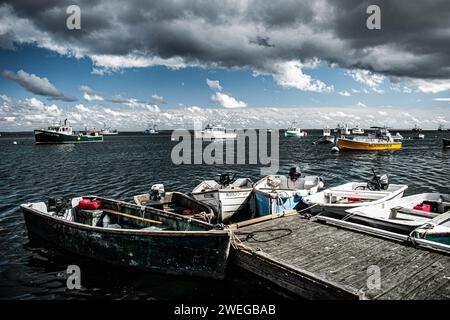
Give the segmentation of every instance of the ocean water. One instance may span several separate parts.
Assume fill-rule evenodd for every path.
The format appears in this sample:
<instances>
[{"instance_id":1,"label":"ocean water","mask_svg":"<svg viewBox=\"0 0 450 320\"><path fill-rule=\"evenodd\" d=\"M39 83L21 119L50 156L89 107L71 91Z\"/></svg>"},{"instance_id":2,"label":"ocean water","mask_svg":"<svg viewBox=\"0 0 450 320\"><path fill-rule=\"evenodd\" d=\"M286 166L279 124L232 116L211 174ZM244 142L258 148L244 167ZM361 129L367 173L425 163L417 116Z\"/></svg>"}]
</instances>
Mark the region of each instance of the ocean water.
<instances>
[{"instance_id":1,"label":"ocean water","mask_svg":"<svg viewBox=\"0 0 450 320\"><path fill-rule=\"evenodd\" d=\"M62 196L67 197L91 194L116 199L131 201L133 194L147 192L153 183L164 183L166 190L189 192L202 180L214 178L217 174L225 172L237 172L239 177L250 177L255 181L261 177L260 172L261 166L257 164L235 165L174 165L171 160L171 150L178 143L171 140L170 133L154 136L146 136L135 133L122 133L117 136L106 136L104 143L69 145L35 145L32 134L2 134L0 141L0 299L78 299L82 298L147 299L230 299L279 297L267 285L238 268L230 267L225 281L218 281L144 273L106 265L65 253L41 243L29 242L22 214L19 207L21 203L46 200L49 196ZM406 195L421 192L439 192L450 193L450 150L442 148L442 137L450 137L450 132L425 131L425 140L405 140L401 151L350 152L330 153L331 145L311 145L321 132L313 130L307 138L286 138L280 134L280 173L287 173L290 167L297 165L306 173L323 176L326 186L332 186L351 181L370 181L372 168L389 175L390 182L409 184ZM65 270L70 263L80 265L82 272L82 290L66 290ZM413 133L402 133L407 139Z\"/></svg>"}]
</instances>

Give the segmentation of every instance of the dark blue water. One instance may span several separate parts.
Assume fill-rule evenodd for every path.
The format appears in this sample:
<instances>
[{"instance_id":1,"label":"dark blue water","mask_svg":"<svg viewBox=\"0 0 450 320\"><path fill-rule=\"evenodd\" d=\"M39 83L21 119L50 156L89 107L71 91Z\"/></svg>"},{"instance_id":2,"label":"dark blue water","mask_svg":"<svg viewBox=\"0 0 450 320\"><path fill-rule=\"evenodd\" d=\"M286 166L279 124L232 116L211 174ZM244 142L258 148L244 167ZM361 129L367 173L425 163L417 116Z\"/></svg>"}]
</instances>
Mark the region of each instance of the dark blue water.
<instances>
[{"instance_id":1,"label":"dark blue water","mask_svg":"<svg viewBox=\"0 0 450 320\"><path fill-rule=\"evenodd\" d=\"M260 165L174 165L171 160L171 151L176 142L171 141L169 134L158 136L146 136L133 134L105 137L105 143L70 145L35 145L33 135L3 135L0 140L0 298L29 299L105 298L128 299L179 299L266 298L272 294L264 284L237 268L230 268L225 281L219 281L159 275L132 271L101 264L61 252L42 244L29 242L19 205L25 202L42 201L51 196L62 195L66 197L90 194L122 200L130 200L134 194L146 192L153 183L164 183L166 190L188 192L203 179L211 179L218 173L231 171L239 172L241 177L260 178ZM371 177L371 168L388 174L391 182L409 184L407 194L436 191L450 193L450 150L443 150L441 138L450 136L449 132L425 132L426 140L406 140L401 151L350 152L330 153L330 145L311 145L320 132L316 132L305 138L290 138L280 137L280 172L285 173L292 165L299 165L304 173L322 175L327 187L353 180L368 181ZM80 265L82 272L82 289L77 291L66 290L65 270L70 263ZM405 133L406 138L412 134Z\"/></svg>"}]
</instances>

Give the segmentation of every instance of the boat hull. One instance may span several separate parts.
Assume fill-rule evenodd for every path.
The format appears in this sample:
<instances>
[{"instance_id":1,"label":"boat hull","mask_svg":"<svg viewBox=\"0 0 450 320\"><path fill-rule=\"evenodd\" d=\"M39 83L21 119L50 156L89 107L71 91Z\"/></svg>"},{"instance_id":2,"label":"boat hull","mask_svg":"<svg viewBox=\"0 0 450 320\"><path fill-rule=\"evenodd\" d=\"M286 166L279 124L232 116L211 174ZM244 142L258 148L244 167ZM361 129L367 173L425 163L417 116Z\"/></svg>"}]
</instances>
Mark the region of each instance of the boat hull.
<instances>
[{"instance_id":1,"label":"boat hull","mask_svg":"<svg viewBox=\"0 0 450 320\"><path fill-rule=\"evenodd\" d=\"M101 135L94 136L82 135L77 135L73 134L69 135L67 134L63 134L42 130L35 130L34 132L35 136L35 140L36 144L61 144L76 143L99 142L103 142L103 136Z\"/></svg>"},{"instance_id":2,"label":"boat hull","mask_svg":"<svg viewBox=\"0 0 450 320\"><path fill-rule=\"evenodd\" d=\"M287 137L301 137L306 136L306 133L305 132L291 131L285 131L284 136Z\"/></svg>"},{"instance_id":3,"label":"boat hull","mask_svg":"<svg viewBox=\"0 0 450 320\"><path fill-rule=\"evenodd\" d=\"M381 199L370 202L357 202L345 204L331 204L320 202L315 202L308 197L303 201L309 206L314 206L309 210L314 214L322 212L330 213L339 216L340 218L345 217L349 215L346 211L352 209L360 207L372 206L378 204L383 203L387 201L403 197L404 192L407 188L407 186L404 186L393 192L388 196ZM322 192L326 192L326 190ZM357 195L354 196L357 197Z\"/></svg>"},{"instance_id":4,"label":"boat hull","mask_svg":"<svg viewBox=\"0 0 450 320\"><path fill-rule=\"evenodd\" d=\"M222 222L230 219L245 208L251 199L252 189L247 188L243 190L229 189L231 190L223 189L192 194L195 199L204 203L208 205L214 209L220 216Z\"/></svg>"},{"instance_id":5,"label":"boat hull","mask_svg":"<svg viewBox=\"0 0 450 320\"><path fill-rule=\"evenodd\" d=\"M337 142L337 146L341 149L358 150L399 150L403 147L401 142L367 142L354 140L344 139L340 138Z\"/></svg>"},{"instance_id":6,"label":"boat hull","mask_svg":"<svg viewBox=\"0 0 450 320\"><path fill-rule=\"evenodd\" d=\"M256 190L254 191L255 197L256 216L265 216L277 213L282 213L287 212L293 210L300 210L303 206L303 201L302 203L303 196L299 195L292 195L288 197L282 198L272 198L269 194Z\"/></svg>"},{"instance_id":7,"label":"boat hull","mask_svg":"<svg viewBox=\"0 0 450 320\"><path fill-rule=\"evenodd\" d=\"M22 209L28 232L31 239L37 237L55 246L81 256L120 266L161 273L207 277L217 279L224 279L226 266L230 247L230 234L226 231L152 231L121 229L111 229L86 225L65 220L38 211L23 204ZM122 211L132 212L125 207L118 207ZM118 210L117 203L113 207Z\"/></svg>"},{"instance_id":8,"label":"boat hull","mask_svg":"<svg viewBox=\"0 0 450 320\"><path fill-rule=\"evenodd\" d=\"M444 137L443 142L443 147L446 148L450 148L450 139L445 139Z\"/></svg>"}]
</instances>

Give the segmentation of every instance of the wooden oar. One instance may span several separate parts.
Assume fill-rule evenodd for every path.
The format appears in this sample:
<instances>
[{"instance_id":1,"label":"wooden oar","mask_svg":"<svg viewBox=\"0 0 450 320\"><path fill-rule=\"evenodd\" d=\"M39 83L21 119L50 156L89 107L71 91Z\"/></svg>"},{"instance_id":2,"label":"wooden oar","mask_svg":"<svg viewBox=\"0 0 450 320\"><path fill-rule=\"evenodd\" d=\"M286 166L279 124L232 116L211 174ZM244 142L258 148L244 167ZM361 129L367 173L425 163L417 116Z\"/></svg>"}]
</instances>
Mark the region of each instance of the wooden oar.
<instances>
[{"instance_id":1,"label":"wooden oar","mask_svg":"<svg viewBox=\"0 0 450 320\"><path fill-rule=\"evenodd\" d=\"M101 209L105 212L113 214L122 216L133 219L140 220L146 222L157 224L163 224L163 222L154 220L148 219L127 214L116 211L109 209Z\"/></svg>"}]
</instances>

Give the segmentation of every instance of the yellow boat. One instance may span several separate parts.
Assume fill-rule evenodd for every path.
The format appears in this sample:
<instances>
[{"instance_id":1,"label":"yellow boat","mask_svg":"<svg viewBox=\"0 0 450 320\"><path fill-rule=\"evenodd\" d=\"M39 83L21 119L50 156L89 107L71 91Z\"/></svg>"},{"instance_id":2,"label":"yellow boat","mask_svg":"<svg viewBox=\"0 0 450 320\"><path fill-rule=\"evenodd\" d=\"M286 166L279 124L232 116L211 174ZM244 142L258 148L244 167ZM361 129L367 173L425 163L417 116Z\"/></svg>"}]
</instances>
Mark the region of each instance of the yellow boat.
<instances>
[{"instance_id":1,"label":"yellow boat","mask_svg":"<svg viewBox=\"0 0 450 320\"><path fill-rule=\"evenodd\" d=\"M403 147L401 142L394 142L380 141L377 139L365 139L365 141L361 140L363 139L353 140L344 138L340 138L337 143L338 148L342 149L363 150L399 150Z\"/></svg>"},{"instance_id":2,"label":"yellow boat","mask_svg":"<svg viewBox=\"0 0 450 320\"><path fill-rule=\"evenodd\" d=\"M370 134L365 137L349 137L345 136L338 139L337 143L338 149L363 150L400 150L402 147L402 143L395 141L386 127L373 127L371 128L376 129L375 134Z\"/></svg>"}]
</instances>

